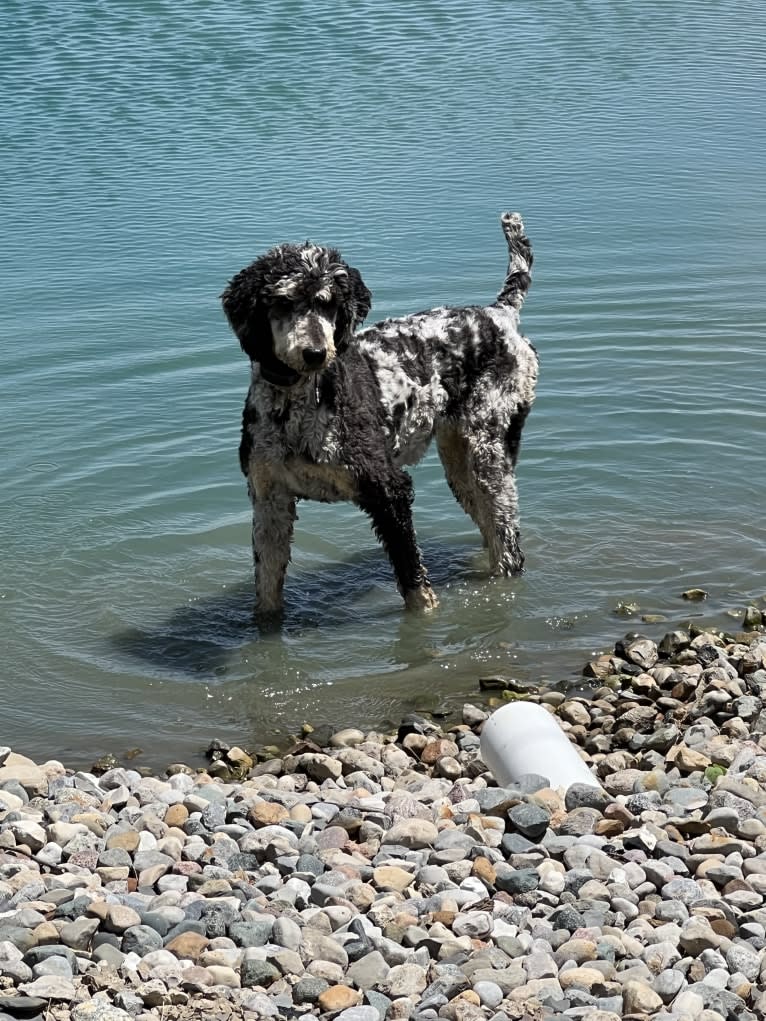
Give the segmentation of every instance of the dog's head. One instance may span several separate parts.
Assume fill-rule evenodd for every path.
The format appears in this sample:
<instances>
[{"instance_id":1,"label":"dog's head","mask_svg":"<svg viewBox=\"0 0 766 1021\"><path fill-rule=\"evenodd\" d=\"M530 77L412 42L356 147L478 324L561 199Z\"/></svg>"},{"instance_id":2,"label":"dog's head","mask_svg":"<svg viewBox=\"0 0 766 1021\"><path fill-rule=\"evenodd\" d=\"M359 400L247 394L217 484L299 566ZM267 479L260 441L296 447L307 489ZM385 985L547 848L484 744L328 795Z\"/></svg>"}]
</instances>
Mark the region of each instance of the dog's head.
<instances>
[{"instance_id":1,"label":"dog's head","mask_svg":"<svg viewBox=\"0 0 766 1021\"><path fill-rule=\"evenodd\" d=\"M233 278L222 295L223 309L246 354L260 364L262 377L278 386L292 386L304 377L321 371L347 346L356 327L363 321L370 309L371 296L358 271L345 263L337 250L307 242L303 245L279 245L256 260Z\"/></svg>"}]
</instances>

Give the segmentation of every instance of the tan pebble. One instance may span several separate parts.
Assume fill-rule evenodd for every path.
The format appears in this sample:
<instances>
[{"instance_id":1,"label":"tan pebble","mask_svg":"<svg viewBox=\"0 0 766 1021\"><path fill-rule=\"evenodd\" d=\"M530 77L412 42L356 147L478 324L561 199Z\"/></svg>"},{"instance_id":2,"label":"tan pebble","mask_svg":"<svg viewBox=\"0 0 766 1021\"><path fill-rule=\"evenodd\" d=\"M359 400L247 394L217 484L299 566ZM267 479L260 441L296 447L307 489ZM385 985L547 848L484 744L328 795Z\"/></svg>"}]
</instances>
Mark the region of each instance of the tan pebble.
<instances>
[{"instance_id":1,"label":"tan pebble","mask_svg":"<svg viewBox=\"0 0 766 1021\"><path fill-rule=\"evenodd\" d=\"M396 866L381 866L373 870L373 881L379 890L401 892L413 883L414 878L413 874L403 869Z\"/></svg>"},{"instance_id":2,"label":"tan pebble","mask_svg":"<svg viewBox=\"0 0 766 1021\"><path fill-rule=\"evenodd\" d=\"M347 899L355 907L359 910L364 912L374 903L377 898L377 892L372 885L365 883L360 883L352 888L347 895Z\"/></svg>"},{"instance_id":3,"label":"tan pebble","mask_svg":"<svg viewBox=\"0 0 766 1021\"><path fill-rule=\"evenodd\" d=\"M157 864L159 865L149 866L140 872L138 878L138 886L142 889L152 889L158 880L168 872L169 868L166 864Z\"/></svg>"},{"instance_id":4,"label":"tan pebble","mask_svg":"<svg viewBox=\"0 0 766 1021\"><path fill-rule=\"evenodd\" d=\"M428 743L428 738L424 735L413 733L405 736L402 742L403 748L419 756Z\"/></svg>"},{"instance_id":5,"label":"tan pebble","mask_svg":"<svg viewBox=\"0 0 766 1021\"><path fill-rule=\"evenodd\" d=\"M392 923L406 928L406 927L419 924L419 917L406 909L395 914L392 920Z\"/></svg>"},{"instance_id":6,"label":"tan pebble","mask_svg":"<svg viewBox=\"0 0 766 1021\"><path fill-rule=\"evenodd\" d=\"M463 767L455 756L445 756L437 760L435 767L436 775L449 780L457 780L463 775Z\"/></svg>"},{"instance_id":7,"label":"tan pebble","mask_svg":"<svg viewBox=\"0 0 766 1021\"><path fill-rule=\"evenodd\" d=\"M248 814L249 821L256 827L261 827L280 824L289 818L289 811L283 806L277 803L265 802L260 802L253 805Z\"/></svg>"},{"instance_id":8,"label":"tan pebble","mask_svg":"<svg viewBox=\"0 0 766 1021\"><path fill-rule=\"evenodd\" d=\"M110 905L104 901L100 901L91 901L86 910L87 915L98 918L103 921L106 917Z\"/></svg>"},{"instance_id":9,"label":"tan pebble","mask_svg":"<svg viewBox=\"0 0 766 1021\"><path fill-rule=\"evenodd\" d=\"M429 740L422 750L420 757L422 762L427 765L433 765L440 759L447 757L455 758L460 751L454 742L447 739Z\"/></svg>"},{"instance_id":10,"label":"tan pebble","mask_svg":"<svg viewBox=\"0 0 766 1021\"><path fill-rule=\"evenodd\" d=\"M590 715L584 705L576 701L566 700L558 709L558 716L564 721L576 726L587 727L590 723Z\"/></svg>"},{"instance_id":11,"label":"tan pebble","mask_svg":"<svg viewBox=\"0 0 766 1021\"><path fill-rule=\"evenodd\" d=\"M121 849L125 850L129 853L135 852L139 846L140 836L138 832L133 830L123 832L114 834L106 840L106 849Z\"/></svg>"},{"instance_id":12,"label":"tan pebble","mask_svg":"<svg viewBox=\"0 0 766 1021\"><path fill-rule=\"evenodd\" d=\"M711 759L707 756L681 743L674 758L674 764L683 772L692 772L706 769L711 763Z\"/></svg>"},{"instance_id":13,"label":"tan pebble","mask_svg":"<svg viewBox=\"0 0 766 1021\"><path fill-rule=\"evenodd\" d=\"M329 744L333 747L339 748L348 747L353 747L361 743L365 740L365 736L363 732L359 730L351 728L346 728L335 733L331 736Z\"/></svg>"},{"instance_id":14,"label":"tan pebble","mask_svg":"<svg viewBox=\"0 0 766 1021\"><path fill-rule=\"evenodd\" d=\"M698 878L704 878L710 869L719 867L724 860L724 856L721 854L714 854L703 859L697 866L695 870L695 876Z\"/></svg>"},{"instance_id":15,"label":"tan pebble","mask_svg":"<svg viewBox=\"0 0 766 1021\"><path fill-rule=\"evenodd\" d=\"M195 891L202 897L216 897L229 895L231 891L231 885L228 880L220 879L210 879L202 883Z\"/></svg>"},{"instance_id":16,"label":"tan pebble","mask_svg":"<svg viewBox=\"0 0 766 1021\"><path fill-rule=\"evenodd\" d=\"M477 857L473 863L472 873L486 884L493 887L497 877L495 869L489 860L483 857Z\"/></svg>"},{"instance_id":17,"label":"tan pebble","mask_svg":"<svg viewBox=\"0 0 766 1021\"><path fill-rule=\"evenodd\" d=\"M100 877L102 884L127 880L130 874L130 868L127 866L115 866L111 867L103 866L96 869L96 874Z\"/></svg>"},{"instance_id":18,"label":"tan pebble","mask_svg":"<svg viewBox=\"0 0 766 1021\"><path fill-rule=\"evenodd\" d=\"M342 982L344 975L343 968L337 963L316 959L309 962L306 966L306 972L316 977L325 979L329 983L334 984L338 984Z\"/></svg>"},{"instance_id":19,"label":"tan pebble","mask_svg":"<svg viewBox=\"0 0 766 1021\"><path fill-rule=\"evenodd\" d=\"M180 959L187 959L196 961L208 944L208 939L200 934L195 932L184 932L173 938L164 948Z\"/></svg>"},{"instance_id":20,"label":"tan pebble","mask_svg":"<svg viewBox=\"0 0 766 1021\"><path fill-rule=\"evenodd\" d=\"M386 1016L389 1021L405 1021L410 1018L413 1011L413 1004L409 997L401 997L393 1000Z\"/></svg>"},{"instance_id":21,"label":"tan pebble","mask_svg":"<svg viewBox=\"0 0 766 1021\"><path fill-rule=\"evenodd\" d=\"M564 807L564 801L560 793L553 789L549 788L544 788L530 795L530 801L537 804L551 812L561 811Z\"/></svg>"},{"instance_id":22,"label":"tan pebble","mask_svg":"<svg viewBox=\"0 0 766 1021\"><path fill-rule=\"evenodd\" d=\"M737 984L734 986L729 986L730 990L744 1000L748 999L752 990L752 984L746 979L743 978L738 980Z\"/></svg>"},{"instance_id":23,"label":"tan pebble","mask_svg":"<svg viewBox=\"0 0 766 1021\"><path fill-rule=\"evenodd\" d=\"M362 997L362 993L345 985L336 985L330 987L319 995L318 1001L322 1011L335 1012L343 1010L358 1005L361 1001Z\"/></svg>"},{"instance_id":24,"label":"tan pebble","mask_svg":"<svg viewBox=\"0 0 766 1021\"><path fill-rule=\"evenodd\" d=\"M223 985L232 988L236 988L240 986L240 978L233 968L217 965L209 965L207 969L213 980L213 984L218 985Z\"/></svg>"},{"instance_id":25,"label":"tan pebble","mask_svg":"<svg viewBox=\"0 0 766 1021\"><path fill-rule=\"evenodd\" d=\"M178 803L169 806L165 814L164 819L165 824L170 827L182 827L189 817L189 811L183 804Z\"/></svg>"},{"instance_id":26,"label":"tan pebble","mask_svg":"<svg viewBox=\"0 0 766 1021\"><path fill-rule=\"evenodd\" d=\"M449 928L451 928L457 913L456 911L440 910L442 911L433 912L431 916L434 923L439 923Z\"/></svg>"},{"instance_id":27,"label":"tan pebble","mask_svg":"<svg viewBox=\"0 0 766 1021\"><path fill-rule=\"evenodd\" d=\"M470 989L469 990L465 990L456 995L450 1002L455 1003L459 1001L467 1002L479 1007L480 1003L481 1003L480 998L474 990Z\"/></svg>"},{"instance_id":28,"label":"tan pebble","mask_svg":"<svg viewBox=\"0 0 766 1021\"><path fill-rule=\"evenodd\" d=\"M296 803L289 811L289 816L293 821L304 824L310 823L313 817L309 806L302 803Z\"/></svg>"},{"instance_id":29,"label":"tan pebble","mask_svg":"<svg viewBox=\"0 0 766 1021\"><path fill-rule=\"evenodd\" d=\"M663 1008L663 1002L659 995L655 993L647 983L637 980L628 980L623 987L623 996L624 1012L630 1014L651 1014ZM560 980L565 973L559 975Z\"/></svg>"},{"instance_id":30,"label":"tan pebble","mask_svg":"<svg viewBox=\"0 0 766 1021\"><path fill-rule=\"evenodd\" d=\"M132 926L140 924L141 920L140 916L136 911L131 908L121 904L108 904L105 921L105 928L114 933L120 934Z\"/></svg>"},{"instance_id":31,"label":"tan pebble","mask_svg":"<svg viewBox=\"0 0 766 1021\"><path fill-rule=\"evenodd\" d=\"M181 974L181 979L180 984L182 989L187 989L191 991L198 991L213 984L212 978L206 968L197 966L193 966L185 969Z\"/></svg>"},{"instance_id":32,"label":"tan pebble","mask_svg":"<svg viewBox=\"0 0 766 1021\"><path fill-rule=\"evenodd\" d=\"M38 945L59 944L59 932L54 924L49 921L45 921L36 926L33 931L34 936Z\"/></svg>"},{"instance_id":33,"label":"tan pebble","mask_svg":"<svg viewBox=\"0 0 766 1021\"><path fill-rule=\"evenodd\" d=\"M624 824L620 821L616 819L600 819L594 828L594 835L609 837L616 836L624 832Z\"/></svg>"},{"instance_id":34,"label":"tan pebble","mask_svg":"<svg viewBox=\"0 0 766 1021\"><path fill-rule=\"evenodd\" d=\"M225 754L228 761L243 770L249 770L253 768L254 763L252 757L239 747L234 746Z\"/></svg>"},{"instance_id":35,"label":"tan pebble","mask_svg":"<svg viewBox=\"0 0 766 1021\"><path fill-rule=\"evenodd\" d=\"M99 837L103 836L111 822L111 819L105 817L98 813L92 812L83 812L72 817L72 822L84 825L92 832Z\"/></svg>"},{"instance_id":36,"label":"tan pebble","mask_svg":"<svg viewBox=\"0 0 766 1021\"><path fill-rule=\"evenodd\" d=\"M577 986L589 989L594 985L604 982L604 977L602 973L596 969L585 967L579 967L559 972L559 982L564 991L571 986Z\"/></svg>"}]
</instances>

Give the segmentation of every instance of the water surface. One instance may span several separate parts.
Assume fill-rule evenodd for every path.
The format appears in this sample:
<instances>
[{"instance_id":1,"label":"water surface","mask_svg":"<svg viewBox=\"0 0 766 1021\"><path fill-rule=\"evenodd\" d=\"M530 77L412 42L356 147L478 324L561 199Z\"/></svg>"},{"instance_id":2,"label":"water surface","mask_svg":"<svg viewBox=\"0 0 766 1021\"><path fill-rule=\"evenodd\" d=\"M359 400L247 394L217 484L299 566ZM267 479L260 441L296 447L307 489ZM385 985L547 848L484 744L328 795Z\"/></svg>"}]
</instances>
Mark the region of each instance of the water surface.
<instances>
[{"instance_id":1,"label":"water surface","mask_svg":"<svg viewBox=\"0 0 766 1021\"><path fill-rule=\"evenodd\" d=\"M140 744L148 764L195 757L212 734L250 746L292 733L305 720L367 726L395 722L407 708L454 708L476 695L478 676L493 671L560 683L628 626L613 615L620 600L678 621L689 616L680 591L697 584L711 592L703 613L714 621L766 592L766 527L763 516L766 146L762 4L589 1L566 5L430 3L235 3L30 4L6 3L1 53L0 188L3 370L0 376L0 636L0 744L77 764ZM428 619L404 615L387 565L362 514L351 507L301 505L283 630L262 636L253 625L248 503L236 456L248 367L220 312L218 294L236 271L274 242L310 238L339 245L374 292L372 320L440 304L493 300L506 264L497 215L508 207L522 211L537 257L523 324L542 356L539 398L526 430L519 473L527 574L516 580L489 580L478 536L447 490L434 452L415 471L417 528L443 605Z\"/></svg>"}]
</instances>

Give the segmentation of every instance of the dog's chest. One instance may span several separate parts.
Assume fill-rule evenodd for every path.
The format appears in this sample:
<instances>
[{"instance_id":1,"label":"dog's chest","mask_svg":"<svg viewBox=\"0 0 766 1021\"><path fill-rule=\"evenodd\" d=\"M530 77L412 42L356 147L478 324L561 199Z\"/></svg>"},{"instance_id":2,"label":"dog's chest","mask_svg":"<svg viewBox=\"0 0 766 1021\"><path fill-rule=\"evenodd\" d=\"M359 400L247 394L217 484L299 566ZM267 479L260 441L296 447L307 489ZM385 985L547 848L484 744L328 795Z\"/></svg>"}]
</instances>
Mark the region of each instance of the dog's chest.
<instances>
[{"instance_id":1,"label":"dog's chest","mask_svg":"<svg viewBox=\"0 0 766 1021\"><path fill-rule=\"evenodd\" d=\"M311 402L291 404L273 405L259 411L257 424L252 434L253 442L249 475L257 495L264 496L274 486L285 489L298 498L330 502L353 500L355 491L351 475L341 462L336 420L329 408Z\"/></svg>"}]
</instances>

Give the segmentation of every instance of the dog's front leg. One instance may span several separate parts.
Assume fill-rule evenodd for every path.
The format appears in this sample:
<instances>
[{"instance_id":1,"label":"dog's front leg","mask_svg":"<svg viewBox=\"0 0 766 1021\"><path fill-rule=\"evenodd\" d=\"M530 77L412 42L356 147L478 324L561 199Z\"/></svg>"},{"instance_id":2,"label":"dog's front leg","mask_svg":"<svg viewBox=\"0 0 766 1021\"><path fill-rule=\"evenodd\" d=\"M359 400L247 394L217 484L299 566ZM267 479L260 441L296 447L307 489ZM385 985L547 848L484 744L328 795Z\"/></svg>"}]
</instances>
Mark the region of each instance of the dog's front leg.
<instances>
[{"instance_id":1,"label":"dog's front leg","mask_svg":"<svg viewBox=\"0 0 766 1021\"><path fill-rule=\"evenodd\" d=\"M272 615L281 612L283 601L283 589L286 571L290 558L290 551L296 514L296 500L287 490L277 486L270 486L266 492L251 491L253 508L252 540L255 574L256 600L255 607L256 615Z\"/></svg>"},{"instance_id":2,"label":"dog's front leg","mask_svg":"<svg viewBox=\"0 0 766 1021\"><path fill-rule=\"evenodd\" d=\"M438 606L438 599L429 582L418 545L412 517L413 490L412 481L408 473L399 469L393 469L388 479L360 479L358 504L371 518L373 528L389 558L395 574L398 587L409 609L431 610Z\"/></svg>"}]
</instances>

